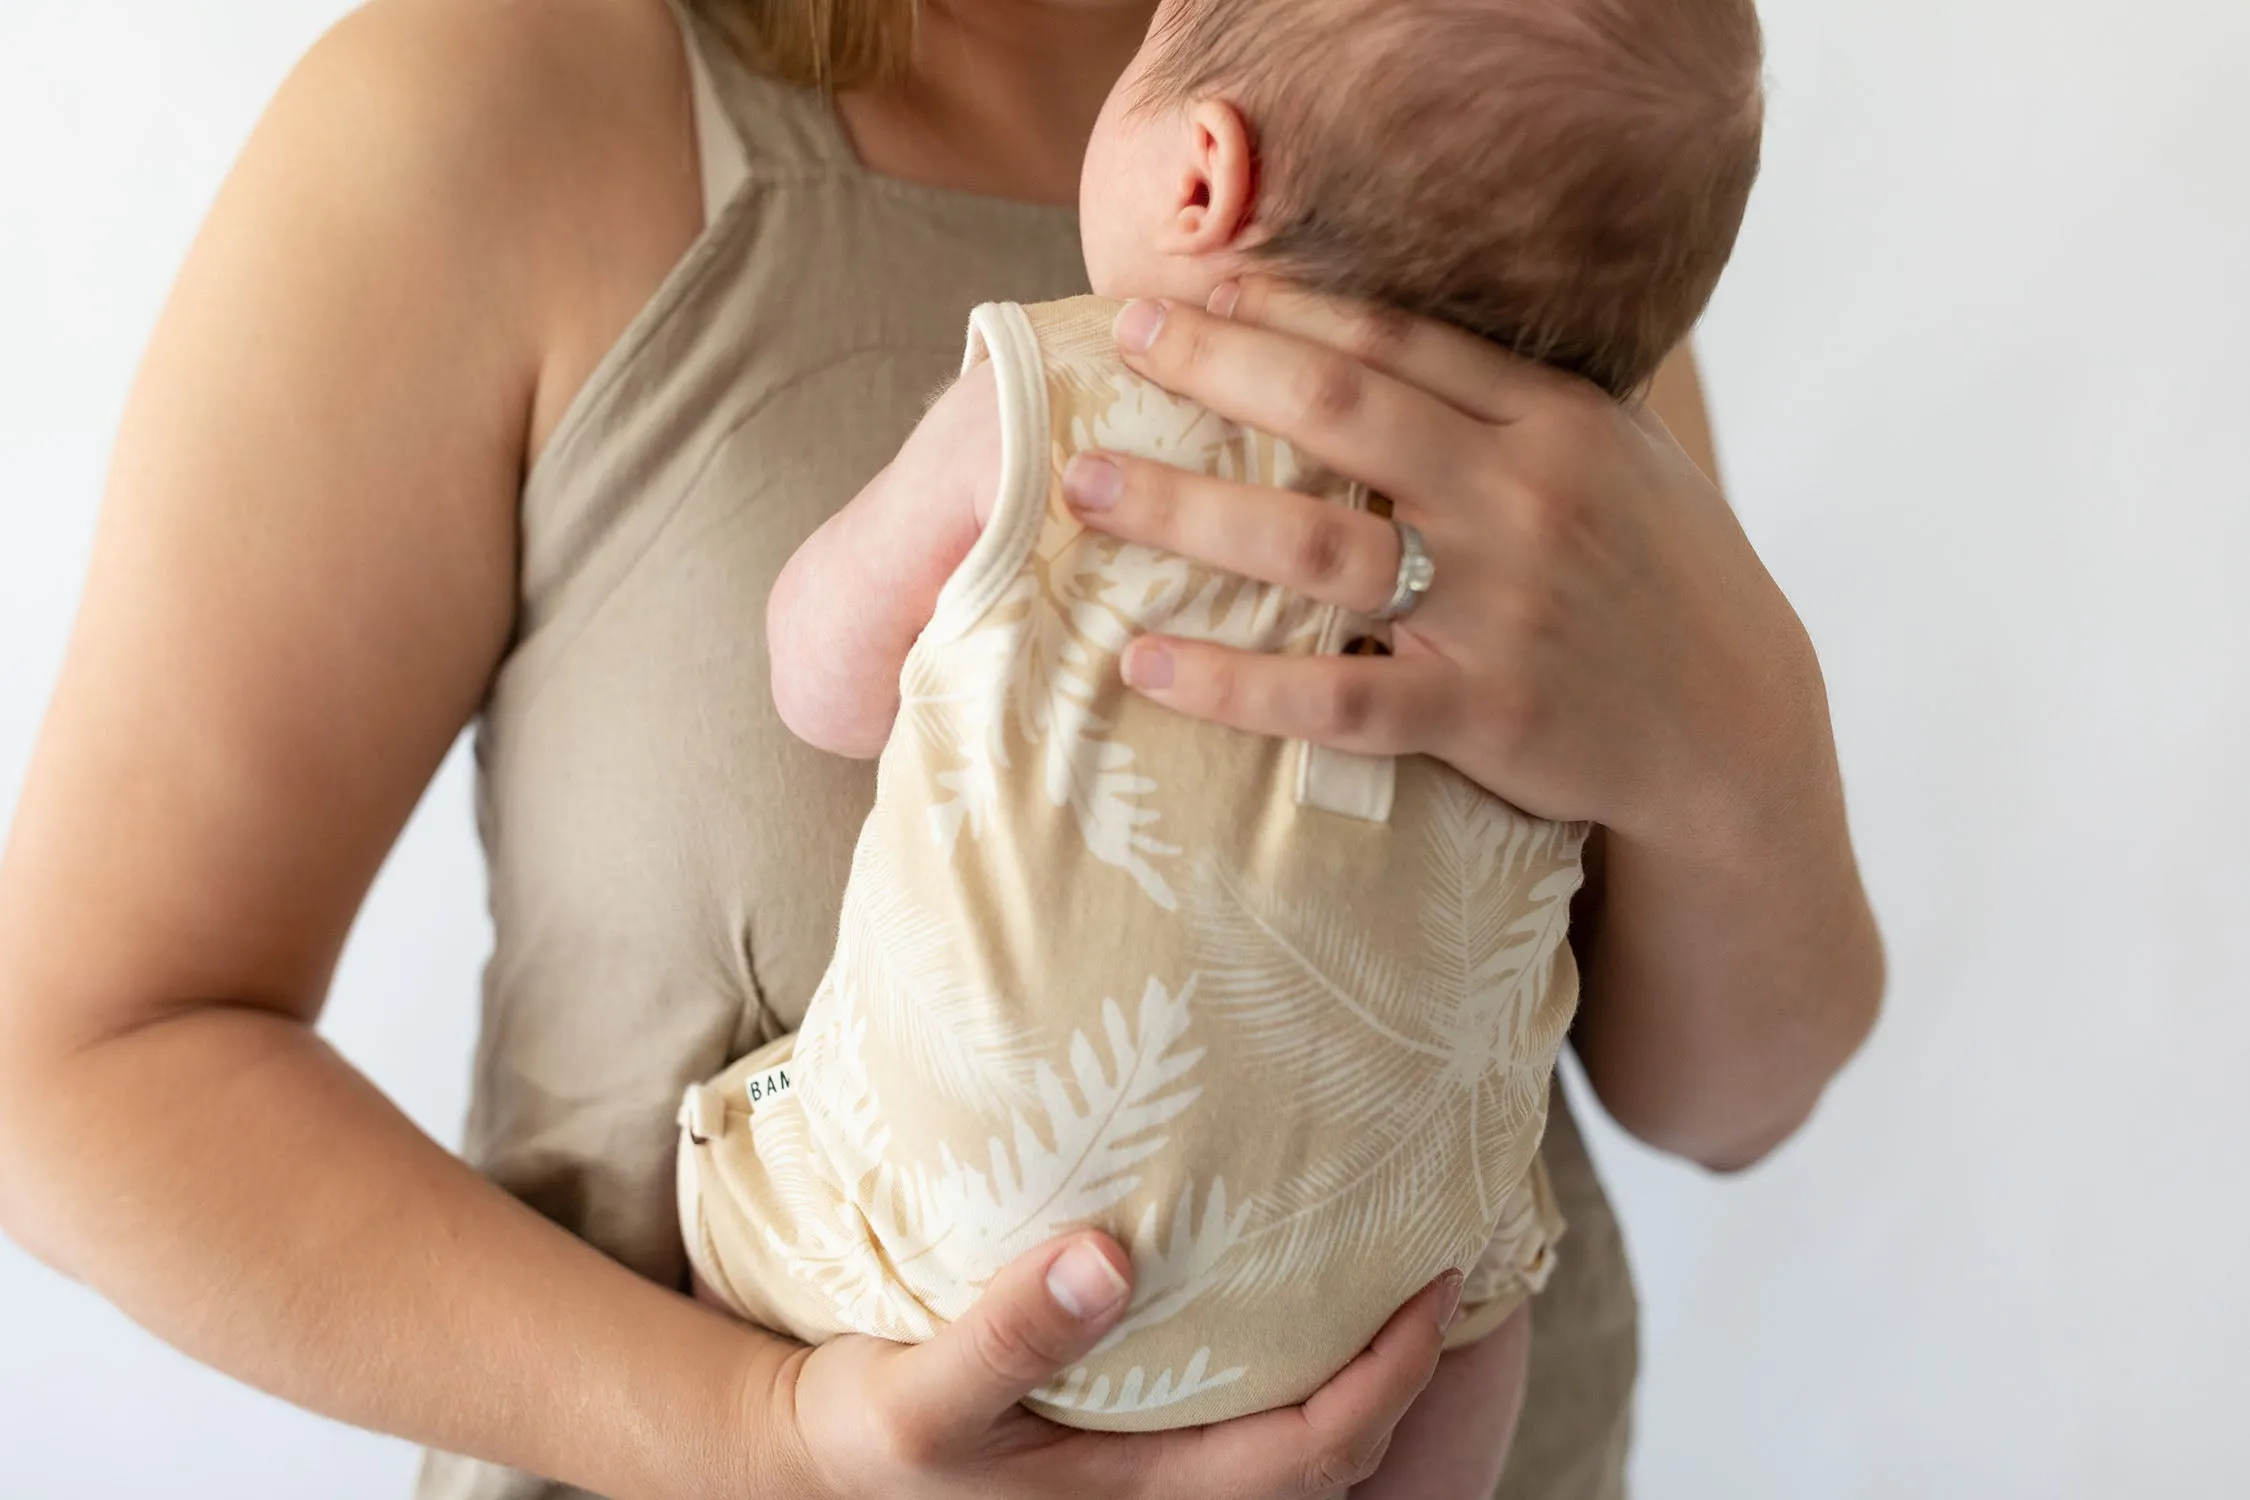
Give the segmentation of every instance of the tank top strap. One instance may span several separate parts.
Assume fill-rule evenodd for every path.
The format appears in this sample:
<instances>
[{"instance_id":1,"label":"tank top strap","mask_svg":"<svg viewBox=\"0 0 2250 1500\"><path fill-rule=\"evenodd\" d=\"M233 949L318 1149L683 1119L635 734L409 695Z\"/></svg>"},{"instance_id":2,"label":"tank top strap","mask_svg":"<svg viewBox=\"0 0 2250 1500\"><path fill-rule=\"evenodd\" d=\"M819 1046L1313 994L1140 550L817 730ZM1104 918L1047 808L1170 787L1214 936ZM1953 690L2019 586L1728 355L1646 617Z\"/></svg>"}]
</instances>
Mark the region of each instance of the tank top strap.
<instances>
[{"instance_id":1,"label":"tank top strap","mask_svg":"<svg viewBox=\"0 0 2250 1500\"><path fill-rule=\"evenodd\" d=\"M728 35L691 0L666 0L682 31L692 80L695 130L701 165L706 222L713 221L746 181L858 171L860 167L827 95L757 74L746 62Z\"/></svg>"}]
</instances>

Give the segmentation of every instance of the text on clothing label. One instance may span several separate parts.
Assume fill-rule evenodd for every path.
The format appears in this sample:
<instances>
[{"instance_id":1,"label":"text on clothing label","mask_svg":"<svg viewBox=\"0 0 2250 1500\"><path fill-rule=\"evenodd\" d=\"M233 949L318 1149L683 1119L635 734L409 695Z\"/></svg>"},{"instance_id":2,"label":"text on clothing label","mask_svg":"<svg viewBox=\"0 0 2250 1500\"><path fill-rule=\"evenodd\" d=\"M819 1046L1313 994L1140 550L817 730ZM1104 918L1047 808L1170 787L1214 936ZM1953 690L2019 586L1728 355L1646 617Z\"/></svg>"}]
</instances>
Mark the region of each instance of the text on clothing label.
<instances>
[{"instance_id":1,"label":"text on clothing label","mask_svg":"<svg viewBox=\"0 0 2250 1500\"><path fill-rule=\"evenodd\" d=\"M791 1064L783 1064L750 1077L744 1085L747 1102L753 1110L791 1091L793 1085L790 1074Z\"/></svg>"}]
</instances>

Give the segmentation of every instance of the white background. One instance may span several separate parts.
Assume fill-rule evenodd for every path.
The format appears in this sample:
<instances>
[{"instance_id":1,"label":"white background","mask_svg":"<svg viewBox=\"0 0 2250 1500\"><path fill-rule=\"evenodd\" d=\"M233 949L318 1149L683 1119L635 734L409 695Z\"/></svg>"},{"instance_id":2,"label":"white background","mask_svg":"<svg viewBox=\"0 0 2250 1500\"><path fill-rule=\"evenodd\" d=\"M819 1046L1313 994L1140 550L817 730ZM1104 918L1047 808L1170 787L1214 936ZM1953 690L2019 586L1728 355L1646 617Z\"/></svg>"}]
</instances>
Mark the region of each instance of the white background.
<instances>
[{"instance_id":1,"label":"white background","mask_svg":"<svg viewBox=\"0 0 2250 1500\"><path fill-rule=\"evenodd\" d=\"M1600 1135L1648 1303L1637 1493L1671 1497L2195 1497L2245 1494L2250 1445L2250 499L2250 7L2241 0L1768 0L1773 98L1767 175L1704 342L1733 494L1824 651L1864 861L1894 954L1893 996L1879 1037L1799 1143L1749 1179L1715 1183ZM339 0L0 0L0 811L10 807L64 642L108 442L138 350L190 235L257 109ZM0 1243L0 1496L397 1497L409 1480L408 1450L297 1414L188 1365L80 1291ZM352 943L328 1029L424 1125L450 1139L462 1109L484 926L462 762L455 758L397 852Z\"/></svg>"}]
</instances>

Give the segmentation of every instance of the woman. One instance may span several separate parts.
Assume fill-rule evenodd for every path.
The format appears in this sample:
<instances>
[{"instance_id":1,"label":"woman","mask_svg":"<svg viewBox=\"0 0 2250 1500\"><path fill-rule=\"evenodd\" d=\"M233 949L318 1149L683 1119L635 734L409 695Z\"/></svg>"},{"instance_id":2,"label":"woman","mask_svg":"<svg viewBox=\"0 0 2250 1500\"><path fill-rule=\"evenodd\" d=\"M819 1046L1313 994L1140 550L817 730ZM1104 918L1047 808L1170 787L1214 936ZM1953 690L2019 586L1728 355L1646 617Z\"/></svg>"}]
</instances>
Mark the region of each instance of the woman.
<instances>
[{"instance_id":1,"label":"woman","mask_svg":"<svg viewBox=\"0 0 2250 1500\"><path fill-rule=\"evenodd\" d=\"M1433 1366L1449 1289L1432 1287L1305 1407L1199 1432L1105 1439L1041 1427L1013 1404L1116 1321L1118 1248L1084 1235L1027 1256L945 1337L915 1350L847 1338L808 1354L683 1299L667 1163L678 1087L797 1020L821 968L867 773L796 746L771 713L760 624L767 585L799 539L883 460L953 356L966 306L1079 290L1069 205L1089 124L1150 19L1151 0L931 0L906 51L907 0L712 0L706 25L652 0L378 0L322 42L279 95L215 208L157 332L124 426L81 622L0 874L0 1223L194 1356L317 1410L608 1496L1293 1496L1330 1493L1367 1472ZM1250 285L1230 307L1143 309L1132 360L1164 384L1322 451L1426 513L1436 569L1420 662L1238 660L1160 640L1138 648L1135 682L1169 705L1262 732L1439 756L1528 809L1605 827L1579 939L1588 984L1576 1044L1604 1105L1642 1139L1720 1170L1753 1162L1794 1130L1873 1020L1881 960L1848 845L1818 670L1802 631L1710 486L1657 422L1443 332ZM469 1145L484 1178L435 1148L312 1034L326 980L368 881L451 739L475 719L496 932ZM1609 1217L1565 1115L1546 1148L1575 1231L1542 1328L1511 1495L1614 1494L1632 1361L1630 1296ZM1397 560L1341 554L1298 497L1215 509L1193 483L1134 467L1106 526L1302 589ZM434 1496L570 1493L450 1458L425 1478ZM1656 403L1701 452L1701 409L1683 356Z\"/></svg>"}]
</instances>

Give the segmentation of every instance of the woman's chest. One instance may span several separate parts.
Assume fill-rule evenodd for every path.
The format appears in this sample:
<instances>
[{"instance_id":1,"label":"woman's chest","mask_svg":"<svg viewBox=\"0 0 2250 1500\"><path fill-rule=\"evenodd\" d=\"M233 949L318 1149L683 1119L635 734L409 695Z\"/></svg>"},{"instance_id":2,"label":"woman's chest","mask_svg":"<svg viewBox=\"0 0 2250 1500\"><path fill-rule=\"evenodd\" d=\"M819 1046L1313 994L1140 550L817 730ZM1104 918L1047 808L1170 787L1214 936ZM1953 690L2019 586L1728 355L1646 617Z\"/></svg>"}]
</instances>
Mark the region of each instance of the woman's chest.
<instances>
[{"instance_id":1,"label":"woman's chest","mask_svg":"<svg viewBox=\"0 0 2250 1500\"><path fill-rule=\"evenodd\" d=\"M794 549L886 462L958 362L967 312L976 300L1076 290L1075 242L1053 231L978 253L974 237L855 211L809 191L718 226L598 372L525 492L519 637L492 690L480 738L481 809L492 880L499 985L591 966L741 1012L735 1043L796 1025L828 960L853 845L873 795L873 769L817 753L789 736L772 707L764 615L772 584ZM593 1049L615 1016L588 1015L559 995L513 995Z\"/></svg>"}]
</instances>

